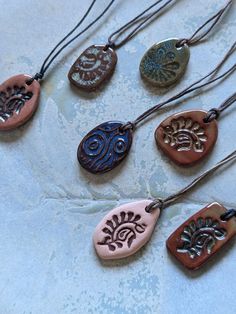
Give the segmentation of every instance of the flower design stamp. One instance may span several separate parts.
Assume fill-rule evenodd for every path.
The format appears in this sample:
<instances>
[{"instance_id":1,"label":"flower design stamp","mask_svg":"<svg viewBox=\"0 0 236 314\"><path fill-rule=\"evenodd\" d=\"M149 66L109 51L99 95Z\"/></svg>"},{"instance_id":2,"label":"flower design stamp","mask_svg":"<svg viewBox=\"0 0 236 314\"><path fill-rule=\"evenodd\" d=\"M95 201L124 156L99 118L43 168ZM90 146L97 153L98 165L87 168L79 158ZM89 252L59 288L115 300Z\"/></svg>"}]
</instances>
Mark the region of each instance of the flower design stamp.
<instances>
[{"instance_id":1,"label":"flower design stamp","mask_svg":"<svg viewBox=\"0 0 236 314\"><path fill-rule=\"evenodd\" d=\"M150 83L157 86L163 87L167 87L175 83L184 73L189 60L189 48L185 45L181 47L177 48L178 39L171 39L159 43L154 45L146 52L141 61L140 66L140 70L141 76L145 79Z\"/></svg>"}]
</instances>

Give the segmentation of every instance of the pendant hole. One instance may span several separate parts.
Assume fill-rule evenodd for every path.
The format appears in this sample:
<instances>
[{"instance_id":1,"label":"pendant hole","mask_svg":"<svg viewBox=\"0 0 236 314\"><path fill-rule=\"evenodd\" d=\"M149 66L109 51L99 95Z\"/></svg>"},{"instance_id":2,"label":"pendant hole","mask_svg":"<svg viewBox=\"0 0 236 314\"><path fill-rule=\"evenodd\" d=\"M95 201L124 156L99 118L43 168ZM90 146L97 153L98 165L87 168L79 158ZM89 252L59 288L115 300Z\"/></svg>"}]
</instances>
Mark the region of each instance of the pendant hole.
<instances>
[{"instance_id":1,"label":"pendant hole","mask_svg":"<svg viewBox=\"0 0 236 314\"><path fill-rule=\"evenodd\" d=\"M31 86L34 80L32 77L31 79L29 79L25 81L26 85L30 86L30 84Z\"/></svg>"},{"instance_id":2,"label":"pendant hole","mask_svg":"<svg viewBox=\"0 0 236 314\"><path fill-rule=\"evenodd\" d=\"M120 135L124 135L125 133L125 131L122 126L119 128L119 131Z\"/></svg>"},{"instance_id":3,"label":"pendant hole","mask_svg":"<svg viewBox=\"0 0 236 314\"><path fill-rule=\"evenodd\" d=\"M188 40L186 39L182 39L178 41L175 46L177 50L181 50L184 46L188 46Z\"/></svg>"}]
</instances>

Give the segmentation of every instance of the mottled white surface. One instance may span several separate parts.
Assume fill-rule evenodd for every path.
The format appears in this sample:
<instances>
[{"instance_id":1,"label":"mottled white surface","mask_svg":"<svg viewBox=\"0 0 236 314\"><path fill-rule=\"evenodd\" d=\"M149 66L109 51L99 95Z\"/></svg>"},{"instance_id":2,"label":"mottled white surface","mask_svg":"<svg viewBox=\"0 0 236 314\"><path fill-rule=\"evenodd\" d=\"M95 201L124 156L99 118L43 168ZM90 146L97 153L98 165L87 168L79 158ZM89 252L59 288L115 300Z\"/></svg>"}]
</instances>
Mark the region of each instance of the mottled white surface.
<instances>
[{"instance_id":1,"label":"mottled white surface","mask_svg":"<svg viewBox=\"0 0 236 314\"><path fill-rule=\"evenodd\" d=\"M102 262L97 258L92 245L92 235L96 225L108 210L122 203L155 196L164 197L184 186L201 171L208 168L236 147L235 141L236 127L236 111L234 107L222 116L219 126L219 139L213 153L200 165L188 170L182 169L172 164L156 149L153 134L158 123L170 114L183 109L201 108L208 109L218 105L235 90L235 74L213 88L186 100L177 108L170 108L138 129L131 152L127 160L114 171L102 176L94 176L82 170L77 164L76 153L78 143L89 130L98 124L111 119L126 120L133 119L147 108L167 97L163 91L161 95L154 89L146 88L139 76L138 65L145 51L157 41L172 37L184 37L190 35L199 25L224 4L224 0L178 0L175 6L148 27L125 46L117 50L119 61L116 71L110 83L101 91L88 95L79 92L68 84L67 72L79 54L89 45L106 43L107 36L119 26L144 8L152 0L120 0L101 23L70 47L53 67L43 83L40 107L32 121L15 132L0 134L1 173L0 240L0 313L4 314L131 313L159 313L163 314L188 313L219 313L232 314L236 312L235 296L236 262L236 242L232 241L229 246L202 270L195 273L186 272L168 255L165 246L166 239L184 220L211 201L218 201L229 207L236 207L235 179L236 164L219 172L176 204L168 208L162 216L150 244L134 256L123 261ZM2 81L12 75L23 73L34 74L39 68L43 59L56 42L75 24L90 1L74 0L67 1L59 0L0 0L0 23L1 31L0 60L1 68L0 77ZM167 93L171 95L209 71L219 60L236 38L236 7L235 2L229 13L211 35L207 41L191 49L191 58L187 73L181 83ZM108 0L98 0L102 7Z\"/></svg>"}]
</instances>

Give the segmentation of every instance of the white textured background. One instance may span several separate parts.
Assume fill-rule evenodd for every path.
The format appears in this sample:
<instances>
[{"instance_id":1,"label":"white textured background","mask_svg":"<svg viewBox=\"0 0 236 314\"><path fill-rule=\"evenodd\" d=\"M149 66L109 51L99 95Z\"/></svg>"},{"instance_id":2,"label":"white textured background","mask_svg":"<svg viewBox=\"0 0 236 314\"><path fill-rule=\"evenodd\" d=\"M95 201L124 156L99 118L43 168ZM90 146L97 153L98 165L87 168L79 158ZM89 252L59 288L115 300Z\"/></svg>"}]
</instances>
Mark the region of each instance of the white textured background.
<instances>
[{"instance_id":1,"label":"white textured background","mask_svg":"<svg viewBox=\"0 0 236 314\"><path fill-rule=\"evenodd\" d=\"M78 143L90 129L104 121L115 119L127 121L134 118L146 109L176 92L206 73L219 61L235 40L236 26L236 3L205 43L191 48L191 59L185 78L173 89L161 95L154 89L147 89L140 79L138 68L141 57L152 44L166 38L189 36L203 22L226 3L222 0L178 0L174 6L126 45L118 50L118 65L111 81L102 91L88 95L82 94L68 84L67 75L69 68L82 51L89 45L106 43L107 36L153 1L147 0L119 0L101 23L66 50L45 78L39 109L31 122L14 132L0 134L1 177L0 194L0 314L127 313L159 313L163 314L188 313L219 313L232 314L236 312L235 295L236 263L236 246L235 240L201 271L193 273L184 270L166 253L165 240L185 219L211 201L218 201L229 207L236 207L235 179L236 165L219 172L175 205L170 207L163 213L150 244L133 257L117 262L100 262L94 252L91 240L94 228L106 212L118 204L148 197L164 197L176 191L235 148L236 118L235 107L222 115L219 126L219 138L213 153L198 166L189 170L182 169L173 165L156 148L153 136L156 126L171 113L184 109L197 108L209 109L218 105L235 90L235 74L223 82L191 98L186 98L179 108L171 108L138 129L129 158L117 168L108 174L96 177L82 170L77 164L76 153ZM76 24L90 1L86 0L7 0L0 0L0 20L1 38L0 51L0 81L19 73L35 74L49 50ZM107 0L98 0L98 5L90 19L104 6Z\"/></svg>"}]
</instances>

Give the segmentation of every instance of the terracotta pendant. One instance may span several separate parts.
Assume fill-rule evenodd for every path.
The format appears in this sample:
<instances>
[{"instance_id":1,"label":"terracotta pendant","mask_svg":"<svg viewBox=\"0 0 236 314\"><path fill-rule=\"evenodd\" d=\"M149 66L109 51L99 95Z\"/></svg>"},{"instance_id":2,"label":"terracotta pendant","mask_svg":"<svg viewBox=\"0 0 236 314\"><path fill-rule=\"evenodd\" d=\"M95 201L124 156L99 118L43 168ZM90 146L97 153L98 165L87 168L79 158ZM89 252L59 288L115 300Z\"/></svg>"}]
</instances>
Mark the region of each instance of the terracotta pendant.
<instances>
[{"instance_id":1,"label":"terracotta pendant","mask_svg":"<svg viewBox=\"0 0 236 314\"><path fill-rule=\"evenodd\" d=\"M140 201L131 203L120 206L114 209L106 215L96 228L93 239L96 251L99 257L103 259L117 259L124 258L133 254L136 252L148 242L154 230L155 226L160 214L160 210L156 209L150 213L146 212L146 207L153 201L149 200Z\"/></svg>"},{"instance_id":2,"label":"terracotta pendant","mask_svg":"<svg viewBox=\"0 0 236 314\"><path fill-rule=\"evenodd\" d=\"M179 80L184 74L189 61L190 53L189 48L186 44L178 48L177 45L180 41L179 39L169 39L154 45L146 52L141 61L140 66L140 71L142 78L148 81L149 83L159 87L167 87L173 84Z\"/></svg>"},{"instance_id":3,"label":"terracotta pendant","mask_svg":"<svg viewBox=\"0 0 236 314\"><path fill-rule=\"evenodd\" d=\"M98 126L88 133L83 139L80 144L78 148L77 154L78 160L82 167L88 171L95 174L99 173L103 173L111 170L120 164L123 159L125 158L129 151L132 143L132 130L129 129L125 130L120 129L125 123L114 121L110 121L102 124Z\"/></svg>"},{"instance_id":4,"label":"terracotta pendant","mask_svg":"<svg viewBox=\"0 0 236 314\"><path fill-rule=\"evenodd\" d=\"M71 68L69 72L68 77L71 83L80 88L87 91L91 91L95 89L102 84L105 80L109 79L113 72L115 68L117 61L117 57L116 53L112 48L100 45L93 45L85 50L76 61Z\"/></svg>"},{"instance_id":5,"label":"terracotta pendant","mask_svg":"<svg viewBox=\"0 0 236 314\"><path fill-rule=\"evenodd\" d=\"M222 221L220 217L227 211L223 206L215 202L207 206L190 218L184 223L171 235L167 241L167 247L171 254L173 254L177 259L180 262L188 269L193 270L200 268L210 258L226 244L236 233L236 218L234 217L227 221Z\"/></svg>"},{"instance_id":6,"label":"terracotta pendant","mask_svg":"<svg viewBox=\"0 0 236 314\"><path fill-rule=\"evenodd\" d=\"M217 122L214 120L208 123L203 122L208 112L200 110L196 111L184 111L171 116L164 120L158 127L155 132L155 138L158 146L171 160L180 165L187 166L193 165L210 153L214 146L218 136L218 129Z\"/></svg>"},{"instance_id":7,"label":"terracotta pendant","mask_svg":"<svg viewBox=\"0 0 236 314\"><path fill-rule=\"evenodd\" d=\"M29 120L36 110L38 106L40 91L40 84L34 80L29 86L27 83L31 77L23 74L12 77L0 85L0 131L12 130L20 126Z\"/></svg>"}]
</instances>

